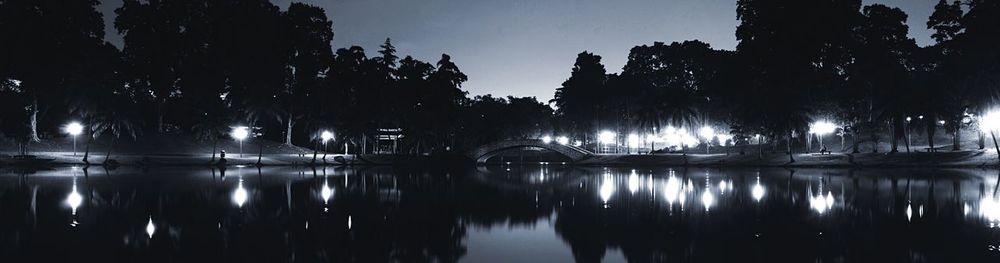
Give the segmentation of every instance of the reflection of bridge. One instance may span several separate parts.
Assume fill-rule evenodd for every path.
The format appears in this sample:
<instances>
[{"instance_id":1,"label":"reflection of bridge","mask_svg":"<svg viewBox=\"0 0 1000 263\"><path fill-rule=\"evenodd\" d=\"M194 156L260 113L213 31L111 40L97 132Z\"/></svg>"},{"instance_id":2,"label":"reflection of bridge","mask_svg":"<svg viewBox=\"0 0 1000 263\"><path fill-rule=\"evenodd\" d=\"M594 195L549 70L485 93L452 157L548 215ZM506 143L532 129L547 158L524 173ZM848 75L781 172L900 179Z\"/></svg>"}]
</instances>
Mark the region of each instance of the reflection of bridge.
<instances>
[{"instance_id":1,"label":"reflection of bridge","mask_svg":"<svg viewBox=\"0 0 1000 263\"><path fill-rule=\"evenodd\" d=\"M564 145L556 143L546 143L540 140L506 140L483 145L467 153L467 156L475 160L477 164L485 164L488 159L511 150L529 148L540 148L556 152L567 157L574 163L590 157L595 154L587 150L579 147L568 145Z\"/></svg>"}]
</instances>

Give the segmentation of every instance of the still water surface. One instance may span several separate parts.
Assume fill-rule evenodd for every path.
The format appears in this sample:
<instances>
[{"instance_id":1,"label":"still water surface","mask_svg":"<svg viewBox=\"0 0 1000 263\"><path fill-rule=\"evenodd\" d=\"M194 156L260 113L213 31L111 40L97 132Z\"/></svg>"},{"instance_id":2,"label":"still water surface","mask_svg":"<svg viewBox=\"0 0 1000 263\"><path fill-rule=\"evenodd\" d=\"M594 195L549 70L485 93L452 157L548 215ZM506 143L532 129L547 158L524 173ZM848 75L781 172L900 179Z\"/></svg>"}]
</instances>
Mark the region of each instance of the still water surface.
<instances>
[{"instance_id":1,"label":"still water surface","mask_svg":"<svg viewBox=\"0 0 1000 263\"><path fill-rule=\"evenodd\" d=\"M0 260L4 262L385 262L461 261L466 262L697 262L714 261L737 262L998 262L1000 258L1000 203L996 170L867 169L863 170L827 169L587 168L553 165L518 165L449 171L434 171L397 168L232 168L222 171L205 168L121 169L115 170L66 168L38 171L0 171Z\"/></svg>"}]
</instances>

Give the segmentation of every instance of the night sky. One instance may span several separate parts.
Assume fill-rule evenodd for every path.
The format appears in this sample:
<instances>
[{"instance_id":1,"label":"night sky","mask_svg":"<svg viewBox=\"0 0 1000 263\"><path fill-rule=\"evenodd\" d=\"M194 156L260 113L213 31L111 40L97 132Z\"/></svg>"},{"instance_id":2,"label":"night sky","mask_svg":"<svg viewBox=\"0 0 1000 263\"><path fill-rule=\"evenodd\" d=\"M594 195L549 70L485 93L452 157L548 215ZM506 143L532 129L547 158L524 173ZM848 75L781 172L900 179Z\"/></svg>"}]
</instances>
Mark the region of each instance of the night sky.
<instances>
[{"instance_id":1,"label":"night sky","mask_svg":"<svg viewBox=\"0 0 1000 263\"><path fill-rule=\"evenodd\" d=\"M304 2L324 8L332 21L335 35L333 43L334 48L362 45L371 57L386 37L391 37L400 57L411 55L418 59L433 63L439 59L441 53L447 53L470 78L463 86L472 95L492 94L497 95L533 96L543 101L551 99L555 90L568 77L577 53L586 50L600 54L609 72L620 72L631 47L656 41L669 42L696 39L709 43L715 48L734 49L737 44L734 33L737 26L735 0L421 0L304 0ZM938 0L864 0L864 4L879 3L901 8L909 15L910 35L922 46L933 43L925 23ZM105 0L102 10L106 19L108 40L120 46L121 38L113 28L114 9L121 5L121 0ZM284 10L292 0L271 0Z\"/></svg>"}]
</instances>

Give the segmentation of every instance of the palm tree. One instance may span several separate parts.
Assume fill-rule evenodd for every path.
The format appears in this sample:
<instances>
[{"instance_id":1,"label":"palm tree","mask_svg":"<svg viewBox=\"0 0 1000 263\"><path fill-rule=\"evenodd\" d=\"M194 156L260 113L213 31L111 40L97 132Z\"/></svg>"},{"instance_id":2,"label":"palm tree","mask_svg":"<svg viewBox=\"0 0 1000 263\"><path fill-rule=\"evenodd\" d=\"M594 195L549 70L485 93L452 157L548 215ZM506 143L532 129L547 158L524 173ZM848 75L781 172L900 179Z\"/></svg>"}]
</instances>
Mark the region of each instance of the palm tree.
<instances>
[{"instance_id":1,"label":"palm tree","mask_svg":"<svg viewBox=\"0 0 1000 263\"><path fill-rule=\"evenodd\" d=\"M90 124L92 137L97 138L105 134L111 134L112 140L108 147L107 154L103 162L104 165L112 165L110 157L113 146L117 139L124 135L134 140L140 131L140 128L136 121L138 118L134 115L136 111L130 109L134 104L128 99L121 96L116 96L113 100L114 103L104 104L98 109L97 114L92 115L87 122ZM87 154L85 152L84 162L86 162ZM89 149L89 141L88 143L88 151Z\"/></svg>"}]
</instances>

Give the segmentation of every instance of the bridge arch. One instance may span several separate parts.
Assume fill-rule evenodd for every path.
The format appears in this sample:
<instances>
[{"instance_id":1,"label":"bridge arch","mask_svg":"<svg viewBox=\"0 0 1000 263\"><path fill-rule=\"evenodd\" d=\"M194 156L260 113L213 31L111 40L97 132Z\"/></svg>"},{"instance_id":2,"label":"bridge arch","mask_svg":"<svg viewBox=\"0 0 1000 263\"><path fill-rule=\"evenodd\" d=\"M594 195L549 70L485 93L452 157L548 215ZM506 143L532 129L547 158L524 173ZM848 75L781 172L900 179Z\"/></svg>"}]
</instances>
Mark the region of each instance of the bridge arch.
<instances>
[{"instance_id":1,"label":"bridge arch","mask_svg":"<svg viewBox=\"0 0 1000 263\"><path fill-rule=\"evenodd\" d=\"M504 152L515 149L531 148L532 147L541 148L556 152L567 157L574 163L591 157L593 153L584 149L579 147L554 143L546 143L540 140L506 140L492 143L481 146L468 152L467 156L476 161L477 164L485 164L487 160Z\"/></svg>"}]
</instances>

